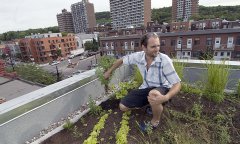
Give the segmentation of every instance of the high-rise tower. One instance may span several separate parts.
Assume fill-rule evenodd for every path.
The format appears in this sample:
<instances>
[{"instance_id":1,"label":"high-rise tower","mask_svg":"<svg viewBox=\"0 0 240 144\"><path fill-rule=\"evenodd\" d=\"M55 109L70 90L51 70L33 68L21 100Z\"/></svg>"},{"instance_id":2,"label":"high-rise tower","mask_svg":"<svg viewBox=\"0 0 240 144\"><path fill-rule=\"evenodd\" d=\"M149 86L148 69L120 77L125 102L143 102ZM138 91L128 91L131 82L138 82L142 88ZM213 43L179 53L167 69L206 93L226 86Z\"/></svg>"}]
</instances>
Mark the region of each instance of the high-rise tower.
<instances>
[{"instance_id":1,"label":"high-rise tower","mask_svg":"<svg viewBox=\"0 0 240 144\"><path fill-rule=\"evenodd\" d=\"M198 6L199 0L172 0L172 21L185 21L189 20L189 18L193 15L198 14L199 10L199 4Z\"/></svg>"},{"instance_id":2,"label":"high-rise tower","mask_svg":"<svg viewBox=\"0 0 240 144\"><path fill-rule=\"evenodd\" d=\"M119 29L133 26L134 27L143 26L141 25L147 26L147 22L151 21L151 0L110 0L110 10L112 22L112 25L113 29Z\"/></svg>"},{"instance_id":3,"label":"high-rise tower","mask_svg":"<svg viewBox=\"0 0 240 144\"><path fill-rule=\"evenodd\" d=\"M71 5L71 9L73 18L74 29L75 33L81 33L86 32L88 28L92 28L96 25L96 21L94 9L94 5L93 4L88 2L88 0L82 0L82 1Z\"/></svg>"}]
</instances>

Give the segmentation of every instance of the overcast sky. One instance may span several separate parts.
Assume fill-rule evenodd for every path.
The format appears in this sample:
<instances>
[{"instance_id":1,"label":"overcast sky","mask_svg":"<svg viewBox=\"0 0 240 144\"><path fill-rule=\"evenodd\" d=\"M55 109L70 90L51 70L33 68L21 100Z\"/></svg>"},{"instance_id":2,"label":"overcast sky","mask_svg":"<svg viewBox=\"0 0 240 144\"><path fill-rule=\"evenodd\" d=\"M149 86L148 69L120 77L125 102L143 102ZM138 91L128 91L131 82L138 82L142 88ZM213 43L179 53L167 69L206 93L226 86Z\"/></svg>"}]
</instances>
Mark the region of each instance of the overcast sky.
<instances>
[{"instance_id":1,"label":"overcast sky","mask_svg":"<svg viewBox=\"0 0 240 144\"><path fill-rule=\"evenodd\" d=\"M66 8L69 12L71 4L81 1L79 0L1 0L0 9L0 33L6 32L12 30L16 31L17 30L26 30L30 28L42 28L52 26L57 26L56 14L61 13L62 8ZM200 5L208 6L227 5L240 5L240 0L199 0ZM109 4L109 0L89 0L89 2L93 3L95 8L95 12L110 11ZM160 8L166 6L171 6L172 0L152 0L152 8Z\"/></svg>"}]
</instances>

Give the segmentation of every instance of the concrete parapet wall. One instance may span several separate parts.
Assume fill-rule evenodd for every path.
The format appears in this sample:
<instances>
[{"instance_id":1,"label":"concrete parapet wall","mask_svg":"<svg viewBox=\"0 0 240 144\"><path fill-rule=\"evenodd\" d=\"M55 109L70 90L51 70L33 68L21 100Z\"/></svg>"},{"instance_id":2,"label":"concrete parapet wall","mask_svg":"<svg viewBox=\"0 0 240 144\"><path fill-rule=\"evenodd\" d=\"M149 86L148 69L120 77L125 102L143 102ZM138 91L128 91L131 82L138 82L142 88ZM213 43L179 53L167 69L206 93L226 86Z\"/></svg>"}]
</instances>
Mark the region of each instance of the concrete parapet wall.
<instances>
[{"instance_id":1,"label":"concrete parapet wall","mask_svg":"<svg viewBox=\"0 0 240 144\"><path fill-rule=\"evenodd\" d=\"M9 101L5 103L0 105L0 144L19 144L24 143L28 140L32 139L34 136L38 135L40 131L46 128L50 125L57 122L63 118L65 118L71 113L79 109L84 104L88 103L90 95L93 99L105 94L104 88L98 80L95 75L95 70L91 70L78 75L54 84L43 88ZM131 72L130 67L124 66L117 70L116 69L115 75L112 81L115 84L130 76Z\"/></svg>"}]
</instances>

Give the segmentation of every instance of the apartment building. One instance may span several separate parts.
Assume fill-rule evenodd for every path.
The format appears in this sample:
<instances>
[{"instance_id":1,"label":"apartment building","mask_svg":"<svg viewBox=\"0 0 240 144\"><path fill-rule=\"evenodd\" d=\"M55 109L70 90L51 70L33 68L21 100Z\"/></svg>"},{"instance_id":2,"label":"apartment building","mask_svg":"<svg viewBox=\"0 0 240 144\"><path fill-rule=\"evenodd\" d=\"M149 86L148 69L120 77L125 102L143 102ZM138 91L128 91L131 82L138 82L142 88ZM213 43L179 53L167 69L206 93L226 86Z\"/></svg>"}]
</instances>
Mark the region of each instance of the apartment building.
<instances>
[{"instance_id":1,"label":"apartment building","mask_svg":"<svg viewBox=\"0 0 240 144\"><path fill-rule=\"evenodd\" d=\"M94 9L94 5L87 0L82 0L82 1L71 5L72 16L73 18L74 29L75 33L84 33L90 28L94 28L95 25L96 27L96 21Z\"/></svg>"},{"instance_id":2,"label":"apartment building","mask_svg":"<svg viewBox=\"0 0 240 144\"><path fill-rule=\"evenodd\" d=\"M58 26L60 31L61 32L74 33L74 27L73 22L72 13L67 11L68 10L64 9L63 8L62 13L58 14L57 15Z\"/></svg>"},{"instance_id":3,"label":"apartment building","mask_svg":"<svg viewBox=\"0 0 240 144\"><path fill-rule=\"evenodd\" d=\"M70 51L75 50L77 45L76 43L75 36L71 35L65 36L67 37L62 37L61 33L48 33L46 34L37 34L29 36L23 39L20 39L19 44L23 59L26 61L30 61L38 63L46 63L55 60L60 56L65 57L70 54Z\"/></svg>"},{"instance_id":4,"label":"apartment building","mask_svg":"<svg viewBox=\"0 0 240 144\"><path fill-rule=\"evenodd\" d=\"M185 21L189 20L189 18L193 15L198 14L199 10L199 4L198 6L199 0L172 0L172 21Z\"/></svg>"},{"instance_id":5,"label":"apartment building","mask_svg":"<svg viewBox=\"0 0 240 144\"><path fill-rule=\"evenodd\" d=\"M160 52L164 53L172 57L182 58L187 59L198 59L201 55L205 53L209 53L213 54L215 60L219 60L223 59L236 60L240 60L240 29L213 29L213 30L178 32L166 33L158 32L160 39L160 46L161 44ZM141 35L127 35L123 36L101 37L100 40L100 44L101 50L104 54L119 57L129 54L135 51L141 51L140 41Z\"/></svg>"},{"instance_id":6,"label":"apartment building","mask_svg":"<svg viewBox=\"0 0 240 144\"><path fill-rule=\"evenodd\" d=\"M112 22L112 28L114 29L118 29L134 27L147 26L147 22L151 21L151 0L110 0L110 11Z\"/></svg>"}]
</instances>

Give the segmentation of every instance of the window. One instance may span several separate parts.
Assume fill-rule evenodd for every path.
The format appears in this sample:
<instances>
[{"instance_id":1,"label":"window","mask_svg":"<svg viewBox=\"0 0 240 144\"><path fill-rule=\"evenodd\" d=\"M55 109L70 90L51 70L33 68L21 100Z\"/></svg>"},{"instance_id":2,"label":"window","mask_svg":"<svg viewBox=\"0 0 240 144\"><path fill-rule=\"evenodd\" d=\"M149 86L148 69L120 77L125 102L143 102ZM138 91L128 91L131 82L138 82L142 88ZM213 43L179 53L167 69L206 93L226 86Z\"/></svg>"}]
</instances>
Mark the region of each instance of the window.
<instances>
[{"instance_id":1,"label":"window","mask_svg":"<svg viewBox=\"0 0 240 144\"><path fill-rule=\"evenodd\" d=\"M236 45L240 45L240 36L238 36L236 40Z\"/></svg>"},{"instance_id":2,"label":"window","mask_svg":"<svg viewBox=\"0 0 240 144\"><path fill-rule=\"evenodd\" d=\"M175 40L171 40L171 46L175 46Z\"/></svg>"},{"instance_id":3,"label":"window","mask_svg":"<svg viewBox=\"0 0 240 144\"><path fill-rule=\"evenodd\" d=\"M230 52L227 52L227 56L230 56Z\"/></svg>"},{"instance_id":4,"label":"window","mask_svg":"<svg viewBox=\"0 0 240 144\"><path fill-rule=\"evenodd\" d=\"M207 46L212 45L212 38L207 38L206 45L209 45Z\"/></svg>"},{"instance_id":5,"label":"window","mask_svg":"<svg viewBox=\"0 0 240 144\"><path fill-rule=\"evenodd\" d=\"M161 40L161 46L165 46L165 40Z\"/></svg>"},{"instance_id":6,"label":"window","mask_svg":"<svg viewBox=\"0 0 240 144\"><path fill-rule=\"evenodd\" d=\"M214 52L216 53L213 55L217 56L218 54L218 52Z\"/></svg>"},{"instance_id":7,"label":"window","mask_svg":"<svg viewBox=\"0 0 240 144\"><path fill-rule=\"evenodd\" d=\"M224 52L221 52L221 56L224 56Z\"/></svg>"},{"instance_id":8,"label":"window","mask_svg":"<svg viewBox=\"0 0 240 144\"><path fill-rule=\"evenodd\" d=\"M194 45L199 45L200 43L200 39L199 38L195 38L194 41Z\"/></svg>"}]
</instances>

